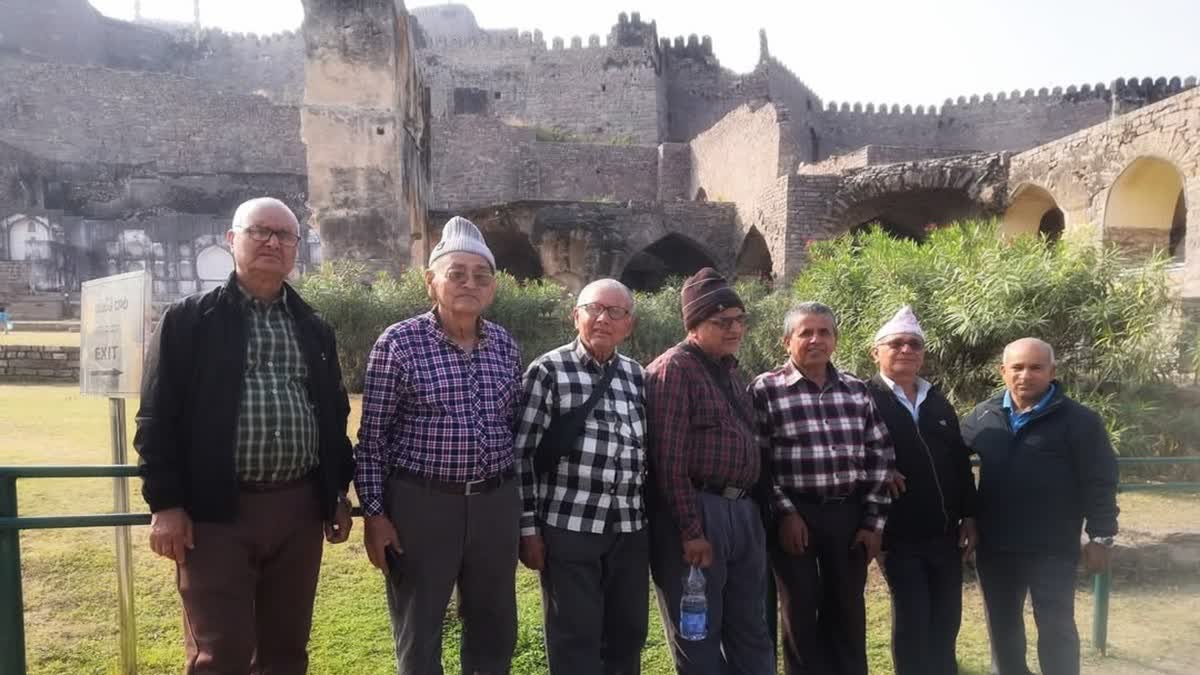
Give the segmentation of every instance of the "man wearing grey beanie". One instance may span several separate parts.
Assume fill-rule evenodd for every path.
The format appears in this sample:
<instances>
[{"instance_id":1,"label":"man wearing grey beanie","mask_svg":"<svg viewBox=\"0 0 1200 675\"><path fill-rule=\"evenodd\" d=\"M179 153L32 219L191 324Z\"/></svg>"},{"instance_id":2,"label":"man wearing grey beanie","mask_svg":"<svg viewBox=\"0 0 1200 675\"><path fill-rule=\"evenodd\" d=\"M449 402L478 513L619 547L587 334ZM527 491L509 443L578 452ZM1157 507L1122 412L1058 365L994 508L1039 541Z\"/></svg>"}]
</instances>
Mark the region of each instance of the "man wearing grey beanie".
<instances>
[{"instance_id":1,"label":"man wearing grey beanie","mask_svg":"<svg viewBox=\"0 0 1200 675\"><path fill-rule=\"evenodd\" d=\"M520 390L521 360L517 344L504 328L481 317L495 297L495 259L479 230L471 221L457 216L445 224L440 242L433 248L425 278L433 310L389 327L371 350L366 373L355 482L364 512L364 542L371 563L384 572L399 675L441 674L442 620L453 588L457 587L463 624L462 673L509 673L517 635L515 585L521 507L514 467L513 432Z\"/></svg>"}]
</instances>

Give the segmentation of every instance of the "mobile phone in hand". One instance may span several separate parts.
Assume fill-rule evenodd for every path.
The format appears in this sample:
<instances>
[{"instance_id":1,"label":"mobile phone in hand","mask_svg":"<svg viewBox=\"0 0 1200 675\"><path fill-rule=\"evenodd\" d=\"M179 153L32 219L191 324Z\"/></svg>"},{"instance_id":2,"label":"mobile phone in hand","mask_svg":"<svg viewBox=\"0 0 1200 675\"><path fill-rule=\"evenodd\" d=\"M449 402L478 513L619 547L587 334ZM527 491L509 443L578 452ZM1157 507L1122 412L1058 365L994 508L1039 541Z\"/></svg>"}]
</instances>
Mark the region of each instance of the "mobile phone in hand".
<instances>
[{"instance_id":1,"label":"mobile phone in hand","mask_svg":"<svg viewBox=\"0 0 1200 675\"><path fill-rule=\"evenodd\" d=\"M397 550L394 546L390 545L385 547L385 559L388 570L388 582L398 586L404 574L404 566L405 554L401 551Z\"/></svg>"}]
</instances>

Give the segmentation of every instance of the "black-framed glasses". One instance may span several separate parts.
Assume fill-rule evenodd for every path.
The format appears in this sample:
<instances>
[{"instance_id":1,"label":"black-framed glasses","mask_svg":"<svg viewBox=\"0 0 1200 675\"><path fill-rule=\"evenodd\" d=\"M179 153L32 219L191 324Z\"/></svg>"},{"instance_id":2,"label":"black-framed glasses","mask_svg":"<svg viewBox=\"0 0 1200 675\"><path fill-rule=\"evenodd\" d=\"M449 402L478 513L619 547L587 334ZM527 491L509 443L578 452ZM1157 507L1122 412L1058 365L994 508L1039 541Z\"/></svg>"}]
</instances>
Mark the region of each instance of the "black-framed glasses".
<instances>
[{"instance_id":1,"label":"black-framed glasses","mask_svg":"<svg viewBox=\"0 0 1200 675\"><path fill-rule=\"evenodd\" d=\"M280 230L274 230L267 228L252 226L241 230L254 241L264 243L269 241L274 236L282 247L292 248L298 245L300 238L297 234L291 232Z\"/></svg>"},{"instance_id":2,"label":"black-framed glasses","mask_svg":"<svg viewBox=\"0 0 1200 675\"><path fill-rule=\"evenodd\" d=\"M461 269L450 269L445 272L444 277L449 281L460 286L465 285L468 279L474 282L474 286L481 287L490 286L495 280L495 275L489 271L479 271L471 272Z\"/></svg>"},{"instance_id":3,"label":"black-framed glasses","mask_svg":"<svg viewBox=\"0 0 1200 675\"><path fill-rule=\"evenodd\" d=\"M590 317L598 318L603 314L607 314L608 318L614 321L618 321L627 318L631 313L629 309L619 306L608 306L601 303L594 302L578 305L577 307L584 310Z\"/></svg>"},{"instance_id":4,"label":"black-framed glasses","mask_svg":"<svg viewBox=\"0 0 1200 675\"><path fill-rule=\"evenodd\" d=\"M901 351L904 347L908 347L912 352L920 352L924 350L924 342L918 339L909 339L900 338L883 342L886 346L895 351Z\"/></svg>"},{"instance_id":5,"label":"black-framed glasses","mask_svg":"<svg viewBox=\"0 0 1200 675\"><path fill-rule=\"evenodd\" d=\"M735 324L740 327L746 327L748 319L747 313L732 317L716 317L705 320L724 331L729 331Z\"/></svg>"}]
</instances>

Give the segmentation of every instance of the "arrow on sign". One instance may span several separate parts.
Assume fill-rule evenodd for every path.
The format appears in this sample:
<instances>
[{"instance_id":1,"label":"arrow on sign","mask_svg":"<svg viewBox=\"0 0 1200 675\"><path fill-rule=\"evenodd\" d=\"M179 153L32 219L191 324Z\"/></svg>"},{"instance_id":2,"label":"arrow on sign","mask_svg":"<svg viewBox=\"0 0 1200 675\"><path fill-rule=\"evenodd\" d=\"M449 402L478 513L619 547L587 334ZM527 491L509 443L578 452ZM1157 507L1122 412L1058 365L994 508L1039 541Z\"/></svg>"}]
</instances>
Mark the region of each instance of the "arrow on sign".
<instances>
[{"instance_id":1,"label":"arrow on sign","mask_svg":"<svg viewBox=\"0 0 1200 675\"><path fill-rule=\"evenodd\" d=\"M99 370L95 370L89 371L89 374L94 377L101 376L119 376L124 371L114 368L113 369Z\"/></svg>"}]
</instances>

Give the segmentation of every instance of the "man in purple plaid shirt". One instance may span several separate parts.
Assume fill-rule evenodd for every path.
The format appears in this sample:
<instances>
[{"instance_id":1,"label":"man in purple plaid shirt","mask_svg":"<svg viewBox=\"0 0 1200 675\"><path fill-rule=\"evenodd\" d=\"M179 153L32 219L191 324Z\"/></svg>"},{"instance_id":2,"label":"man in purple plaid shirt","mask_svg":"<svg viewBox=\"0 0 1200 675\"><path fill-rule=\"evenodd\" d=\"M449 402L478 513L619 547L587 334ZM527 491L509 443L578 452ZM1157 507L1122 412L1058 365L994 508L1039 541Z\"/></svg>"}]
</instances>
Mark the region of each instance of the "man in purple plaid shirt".
<instances>
[{"instance_id":1,"label":"man in purple plaid shirt","mask_svg":"<svg viewBox=\"0 0 1200 675\"><path fill-rule=\"evenodd\" d=\"M435 307L431 311L391 326L377 341L368 360L354 484L365 514L364 542L371 563L384 572L399 675L440 675L442 621L453 587L459 590L458 610L463 620L462 673L508 673L516 641L517 622L514 579L517 559L521 505L514 468L513 433L519 395L520 353L507 330L480 317L495 297L494 258L478 229L468 219L450 219L431 255L425 281Z\"/></svg>"},{"instance_id":2,"label":"man in purple plaid shirt","mask_svg":"<svg viewBox=\"0 0 1200 675\"><path fill-rule=\"evenodd\" d=\"M890 497L887 485L894 468L894 453L887 429L864 382L835 368L829 360L837 346L838 328L832 309L820 303L807 301L786 315L784 344L790 356L786 364L755 379L751 386L760 443L766 456L773 495L771 509L776 524L768 530L771 561L781 592L787 674L867 675L864 588L868 563L878 555Z\"/></svg>"}]
</instances>

